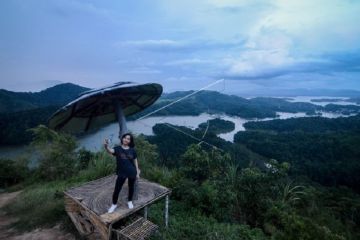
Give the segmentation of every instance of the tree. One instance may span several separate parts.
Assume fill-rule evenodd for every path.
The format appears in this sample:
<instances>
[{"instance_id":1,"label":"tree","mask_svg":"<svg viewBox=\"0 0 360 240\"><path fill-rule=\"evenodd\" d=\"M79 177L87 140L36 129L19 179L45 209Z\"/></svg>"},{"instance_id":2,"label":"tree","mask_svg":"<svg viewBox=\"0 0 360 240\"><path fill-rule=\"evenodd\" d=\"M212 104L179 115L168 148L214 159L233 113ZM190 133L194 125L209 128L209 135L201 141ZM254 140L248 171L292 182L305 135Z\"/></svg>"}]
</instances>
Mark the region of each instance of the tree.
<instances>
[{"instance_id":1,"label":"tree","mask_svg":"<svg viewBox=\"0 0 360 240\"><path fill-rule=\"evenodd\" d=\"M54 131L43 125L40 125L36 127L29 130L35 135L31 144L35 149L38 162L38 166L36 174L42 179L49 180L64 179L72 175L76 172L77 160L76 156L75 151L77 147L76 139L72 136L67 134L62 133L58 133Z\"/></svg>"}]
</instances>

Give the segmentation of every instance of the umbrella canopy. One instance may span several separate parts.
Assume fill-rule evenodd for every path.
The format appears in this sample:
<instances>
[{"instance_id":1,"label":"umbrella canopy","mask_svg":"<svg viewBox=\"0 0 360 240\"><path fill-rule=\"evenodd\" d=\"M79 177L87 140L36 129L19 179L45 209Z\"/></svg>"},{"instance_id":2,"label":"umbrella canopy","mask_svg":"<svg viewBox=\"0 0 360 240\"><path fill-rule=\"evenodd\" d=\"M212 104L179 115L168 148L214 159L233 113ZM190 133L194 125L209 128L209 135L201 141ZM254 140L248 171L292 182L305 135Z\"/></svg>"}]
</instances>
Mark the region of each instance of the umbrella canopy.
<instances>
[{"instance_id":1,"label":"umbrella canopy","mask_svg":"<svg viewBox=\"0 0 360 240\"><path fill-rule=\"evenodd\" d=\"M141 84L133 82L122 82L109 86L84 92L79 97L58 110L51 116L48 122L49 127L55 130L60 130L74 134L82 133L96 129L112 122L118 121L120 125L120 133L124 133L126 130L126 123L125 116L129 116L141 111L154 103L161 95L163 90L161 85L156 83L151 83Z\"/></svg>"}]
</instances>

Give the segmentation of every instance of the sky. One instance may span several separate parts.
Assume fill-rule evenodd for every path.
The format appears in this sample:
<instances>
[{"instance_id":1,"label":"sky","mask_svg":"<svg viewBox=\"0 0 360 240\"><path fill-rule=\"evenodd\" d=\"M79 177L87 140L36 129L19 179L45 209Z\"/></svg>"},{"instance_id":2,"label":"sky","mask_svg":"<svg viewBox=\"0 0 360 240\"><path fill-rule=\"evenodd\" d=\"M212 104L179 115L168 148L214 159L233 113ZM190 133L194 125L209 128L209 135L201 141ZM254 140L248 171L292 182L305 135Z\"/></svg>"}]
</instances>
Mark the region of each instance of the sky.
<instances>
[{"instance_id":1,"label":"sky","mask_svg":"<svg viewBox=\"0 0 360 240\"><path fill-rule=\"evenodd\" d=\"M124 1L48 0L9 0L0 2L0 88L15 91L37 91L61 83L69 82L92 88L99 87L122 81L132 81L141 83L154 82L162 84L165 92L180 90L199 89L219 79L225 79L225 85L217 84L208 90L239 92L274 91L278 89L304 88L309 89L347 89L360 90L360 0L303 0L299 1L281 0L262 1L258 0L150 0Z\"/></svg>"}]
</instances>

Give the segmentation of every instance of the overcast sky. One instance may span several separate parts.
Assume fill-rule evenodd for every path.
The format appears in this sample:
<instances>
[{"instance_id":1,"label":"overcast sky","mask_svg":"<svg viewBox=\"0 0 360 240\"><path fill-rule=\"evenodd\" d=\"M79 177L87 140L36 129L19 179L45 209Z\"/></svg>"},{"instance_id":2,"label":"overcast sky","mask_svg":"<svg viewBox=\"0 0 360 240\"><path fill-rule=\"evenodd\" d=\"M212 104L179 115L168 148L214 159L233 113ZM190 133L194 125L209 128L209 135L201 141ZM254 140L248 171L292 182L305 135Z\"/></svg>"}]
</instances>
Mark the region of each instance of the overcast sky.
<instances>
[{"instance_id":1,"label":"overcast sky","mask_svg":"<svg viewBox=\"0 0 360 240\"><path fill-rule=\"evenodd\" d=\"M0 4L0 88L18 91L36 91L64 82L70 82L92 88L122 81L155 82L162 84L165 92L179 90L198 89L218 79L226 78L226 91L253 91L259 89L271 91L276 89L291 88L336 88L360 90L360 0L303 0L299 1L281 0L265 1L247 0L145 0L127 1L123 0L103 1L57 0L2 0ZM214 90L221 90L223 85L211 87Z\"/></svg>"}]
</instances>

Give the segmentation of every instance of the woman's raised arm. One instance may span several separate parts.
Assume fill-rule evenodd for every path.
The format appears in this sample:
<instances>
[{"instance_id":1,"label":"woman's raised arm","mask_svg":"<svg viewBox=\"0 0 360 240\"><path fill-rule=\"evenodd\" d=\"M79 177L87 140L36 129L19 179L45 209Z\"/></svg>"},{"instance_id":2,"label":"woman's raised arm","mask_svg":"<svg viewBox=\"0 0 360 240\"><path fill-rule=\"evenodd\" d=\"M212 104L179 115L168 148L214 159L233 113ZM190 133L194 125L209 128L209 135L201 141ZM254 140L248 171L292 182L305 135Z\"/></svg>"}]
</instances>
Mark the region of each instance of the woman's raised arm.
<instances>
[{"instance_id":1,"label":"woman's raised arm","mask_svg":"<svg viewBox=\"0 0 360 240\"><path fill-rule=\"evenodd\" d=\"M108 144L108 139L104 139L104 145L105 149L109 154L114 155L115 152L114 149L109 147Z\"/></svg>"}]
</instances>

